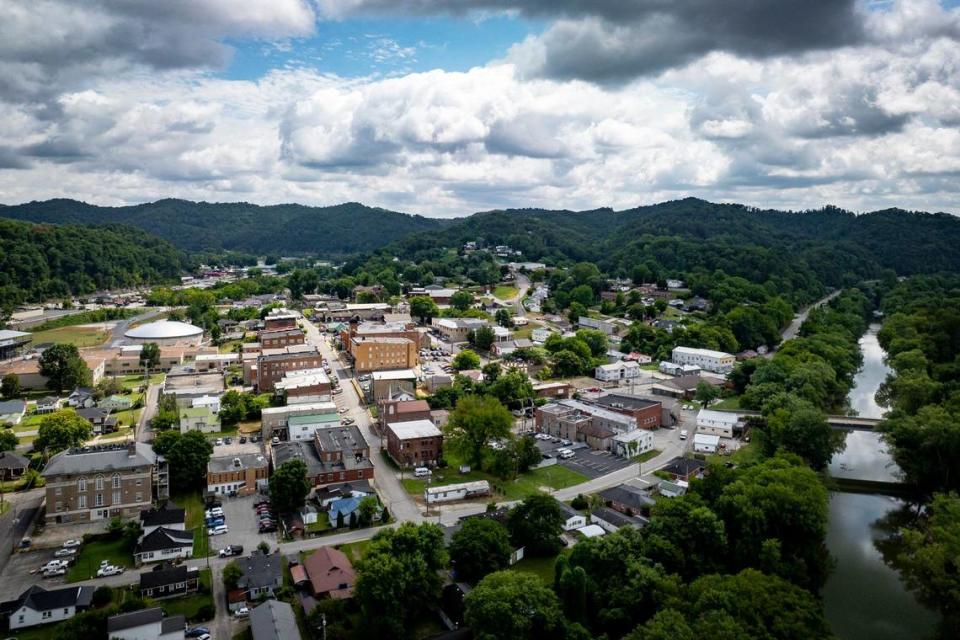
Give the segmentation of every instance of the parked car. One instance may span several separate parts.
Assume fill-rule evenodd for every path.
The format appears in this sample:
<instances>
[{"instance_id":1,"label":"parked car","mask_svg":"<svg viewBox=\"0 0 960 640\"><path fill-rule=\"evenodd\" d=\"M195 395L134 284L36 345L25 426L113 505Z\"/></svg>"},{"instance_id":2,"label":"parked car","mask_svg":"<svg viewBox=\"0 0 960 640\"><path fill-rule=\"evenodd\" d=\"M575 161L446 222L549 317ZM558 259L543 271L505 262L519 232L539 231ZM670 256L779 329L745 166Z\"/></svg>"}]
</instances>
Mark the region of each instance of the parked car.
<instances>
[{"instance_id":1,"label":"parked car","mask_svg":"<svg viewBox=\"0 0 960 640\"><path fill-rule=\"evenodd\" d=\"M218 446L223 445L224 442L222 438L217 438L215 441L215 446Z\"/></svg>"},{"instance_id":2,"label":"parked car","mask_svg":"<svg viewBox=\"0 0 960 640\"><path fill-rule=\"evenodd\" d=\"M212 640L212 636L209 633L205 633L198 636L198 640Z\"/></svg>"},{"instance_id":3,"label":"parked car","mask_svg":"<svg viewBox=\"0 0 960 640\"><path fill-rule=\"evenodd\" d=\"M54 557L59 558L70 557L74 556L78 551L74 548L61 548L54 553Z\"/></svg>"},{"instance_id":4,"label":"parked car","mask_svg":"<svg viewBox=\"0 0 960 640\"><path fill-rule=\"evenodd\" d=\"M271 524L272 525L261 525L259 528L259 533L266 533L275 532L277 529L275 525Z\"/></svg>"},{"instance_id":5,"label":"parked car","mask_svg":"<svg viewBox=\"0 0 960 640\"><path fill-rule=\"evenodd\" d=\"M570 440L566 439L562 439L560 443L561 445L566 446L571 446L572 444L572 442Z\"/></svg>"},{"instance_id":6,"label":"parked car","mask_svg":"<svg viewBox=\"0 0 960 640\"><path fill-rule=\"evenodd\" d=\"M205 523L209 528L213 528L225 525L225 520L222 518L210 518L212 519L207 519Z\"/></svg>"},{"instance_id":7,"label":"parked car","mask_svg":"<svg viewBox=\"0 0 960 640\"><path fill-rule=\"evenodd\" d=\"M242 435L239 439L239 443L241 444L245 444L247 441L247 437L243 436Z\"/></svg>"},{"instance_id":8,"label":"parked car","mask_svg":"<svg viewBox=\"0 0 960 640\"><path fill-rule=\"evenodd\" d=\"M227 444L232 444L232 437L225 437L224 439L224 443Z\"/></svg>"},{"instance_id":9,"label":"parked car","mask_svg":"<svg viewBox=\"0 0 960 640\"><path fill-rule=\"evenodd\" d=\"M97 577L103 577L117 575L122 574L125 568L109 564L101 567L97 572Z\"/></svg>"},{"instance_id":10,"label":"parked car","mask_svg":"<svg viewBox=\"0 0 960 640\"><path fill-rule=\"evenodd\" d=\"M249 616L250 611L246 606L242 606L234 612L234 616L238 618L243 618Z\"/></svg>"},{"instance_id":11,"label":"parked car","mask_svg":"<svg viewBox=\"0 0 960 640\"><path fill-rule=\"evenodd\" d=\"M50 578L62 576L66 575L66 569L62 567L57 568L52 568L44 571L41 575L45 578Z\"/></svg>"},{"instance_id":12,"label":"parked car","mask_svg":"<svg viewBox=\"0 0 960 640\"><path fill-rule=\"evenodd\" d=\"M686 440L688 436L688 432L686 429L682 429L679 433L679 439L682 440Z\"/></svg>"},{"instance_id":13,"label":"parked car","mask_svg":"<svg viewBox=\"0 0 960 640\"><path fill-rule=\"evenodd\" d=\"M82 546L82 541L78 539L71 539L64 542L62 546L64 548L76 548Z\"/></svg>"},{"instance_id":14,"label":"parked car","mask_svg":"<svg viewBox=\"0 0 960 640\"><path fill-rule=\"evenodd\" d=\"M222 507L212 507L205 512L206 517L223 517L224 513Z\"/></svg>"},{"instance_id":15,"label":"parked car","mask_svg":"<svg viewBox=\"0 0 960 640\"><path fill-rule=\"evenodd\" d=\"M351 418L348 417L341 420L341 424L345 426L351 425L355 423L355 419Z\"/></svg>"},{"instance_id":16,"label":"parked car","mask_svg":"<svg viewBox=\"0 0 960 640\"><path fill-rule=\"evenodd\" d=\"M42 572L52 569L66 568L69 564L63 560L51 560L47 562L47 563L40 567L39 571Z\"/></svg>"},{"instance_id":17,"label":"parked car","mask_svg":"<svg viewBox=\"0 0 960 640\"><path fill-rule=\"evenodd\" d=\"M426 477L431 475L431 469L424 467L418 467L414 469L414 476L419 478L422 477Z\"/></svg>"},{"instance_id":18,"label":"parked car","mask_svg":"<svg viewBox=\"0 0 960 640\"><path fill-rule=\"evenodd\" d=\"M211 536L223 535L229 532L229 528L224 524L208 528L208 535Z\"/></svg>"},{"instance_id":19,"label":"parked car","mask_svg":"<svg viewBox=\"0 0 960 640\"><path fill-rule=\"evenodd\" d=\"M210 632L208 628L204 627L193 627L185 632L185 636L189 638L202 638L205 634L209 636Z\"/></svg>"},{"instance_id":20,"label":"parked car","mask_svg":"<svg viewBox=\"0 0 960 640\"><path fill-rule=\"evenodd\" d=\"M229 545L219 551L219 557L227 557L239 555L243 553L243 545Z\"/></svg>"},{"instance_id":21,"label":"parked car","mask_svg":"<svg viewBox=\"0 0 960 640\"><path fill-rule=\"evenodd\" d=\"M340 408L338 412L340 414L344 414L348 412L349 410L348 408L344 407L342 408Z\"/></svg>"}]
</instances>

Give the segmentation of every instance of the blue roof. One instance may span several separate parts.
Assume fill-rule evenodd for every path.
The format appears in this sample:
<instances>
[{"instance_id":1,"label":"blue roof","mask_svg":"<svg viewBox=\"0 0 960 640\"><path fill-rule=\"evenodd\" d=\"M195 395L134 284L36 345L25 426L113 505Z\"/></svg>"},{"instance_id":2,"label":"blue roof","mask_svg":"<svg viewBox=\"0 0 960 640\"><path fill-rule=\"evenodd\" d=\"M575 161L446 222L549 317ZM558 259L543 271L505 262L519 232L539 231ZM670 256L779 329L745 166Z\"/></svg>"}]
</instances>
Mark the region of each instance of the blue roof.
<instances>
[{"instance_id":1,"label":"blue roof","mask_svg":"<svg viewBox=\"0 0 960 640\"><path fill-rule=\"evenodd\" d=\"M329 519L332 526L337 526L338 513L343 513L344 518L348 518L351 513L355 511L358 507L362 498L358 497L345 497L334 501L330 504Z\"/></svg>"}]
</instances>

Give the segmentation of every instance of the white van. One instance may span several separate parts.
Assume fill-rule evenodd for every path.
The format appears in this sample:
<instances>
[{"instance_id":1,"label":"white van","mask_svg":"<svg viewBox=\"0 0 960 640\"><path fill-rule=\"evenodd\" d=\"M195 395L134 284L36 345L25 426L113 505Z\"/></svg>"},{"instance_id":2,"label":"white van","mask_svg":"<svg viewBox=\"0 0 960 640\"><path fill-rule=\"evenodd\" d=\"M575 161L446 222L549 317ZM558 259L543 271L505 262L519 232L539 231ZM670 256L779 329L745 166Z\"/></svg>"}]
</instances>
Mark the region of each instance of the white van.
<instances>
[{"instance_id":1,"label":"white van","mask_svg":"<svg viewBox=\"0 0 960 640\"><path fill-rule=\"evenodd\" d=\"M682 440L686 440L688 436L688 432L686 429L682 429L679 433L679 439Z\"/></svg>"},{"instance_id":2,"label":"white van","mask_svg":"<svg viewBox=\"0 0 960 640\"><path fill-rule=\"evenodd\" d=\"M418 478L430 476L431 472L429 468L423 467L418 467L414 469L414 475Z\"/></svg>"}]
</instances>

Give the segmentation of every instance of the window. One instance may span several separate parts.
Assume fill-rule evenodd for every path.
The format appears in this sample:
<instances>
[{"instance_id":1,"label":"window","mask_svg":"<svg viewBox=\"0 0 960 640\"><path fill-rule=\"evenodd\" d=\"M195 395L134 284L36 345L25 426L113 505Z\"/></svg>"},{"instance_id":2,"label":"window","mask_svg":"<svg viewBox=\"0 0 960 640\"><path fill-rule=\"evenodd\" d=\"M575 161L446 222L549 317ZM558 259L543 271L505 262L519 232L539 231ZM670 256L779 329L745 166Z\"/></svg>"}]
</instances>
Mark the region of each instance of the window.
<instances>
[{"instance_id":1,"label":"window","mask_svg":"<svg viewBox=\"0 0 960 640\"><path fill-rule=\"evenodd\" d=\"M113 492L113 496L112 503L114 504L118 504L122 502L122 492L120 491L115 491Z\"/></svg>"},{"instance_id":2,"label":"window","mask_svg":"<svg viewBox=\"0 0 960 640\"><path fill-rule=\"evenodd\" d=\"M98 475L96 478L95 483L97 492L98 491L102 491L104 487L103 478L103 477Z\"/></svg>"},{"instance_id":3,"label":"window","mask_svg":"<svg viewBox=\"0 0 960 640\"><path fill-rule=\"evenodd\" d=\"M103 494L99 493L98 492L95 496L95 507L99 507L103 506Z\"/></svg>"},{"instance_id":4,"label":"window","mask_svg":"<svg viewBox=\"0 0 960 640\"><path fill-rule=\"evenodd\" d=\"M42 619L48 619L52 617L52 612L50 611L43 611L42 614Z\"/></svg>"},{"instance_id":5,"label":"window","mask_svg":"<svg viewBox=\"0 0 960 640\"><path fill-rule=\"evenodd\" d=\"M58 486L55 490L55 494L56 496L60 496L62 493L62 488Z\"/></svg>"},{"instance_id":6,"label":"window","mask_svg":"<svg viewBox=\"0 0 960 640\"><path fill-rule=\"evenodd\" d=\"M119 489L121 486L121 478L119 474L114 474L112 478L112 487L115 489Z\"/></svg>"},{"instance_id":7,"label":"window","mask_svg":"<svg viewBox=\"0 0 960 640\"><path fill-rule=\"evenodd\" d=\"M138 492L135 496L135 500L137 503L142 502L142 493Z\"/></svg>"},{"instance_id":8,"label":"window","mask_svg":"<svg viewBox=\"0 0 960 640\"><path fill-rule=\"evenodd\" d=\"M81 477L78 481L78 485L77 490L80 492L84 492L88 489L87 488L86 486L87 482L85 477Z\"/></svg>"},{"instance_id":9,"label":"window","mask_svg":"<svg viewBox=\"0 0 960 640\"><path fill-rule=\"evenodd\" d=\"M81 494L78 498L78 508L82 509L86 508L86 495Z\"/></svg>"},{"instance_id":10,"label":"window","mask_svg":"<svg viewBox=\"0 0 960 640\"><path fill-rule=\"evenodd\" d=\"M137 478L136 482L136 486L142 486L143 482L143 479L141 478Z\"/></svg>"},{"instance_id":11,"label":"window","mask_svg":"<svg viewBox=\"0 0 960 640\"><path fill-rule=\"evenodd\" d=\"M61 501L57 501L56 504L56 511L59 512L62 510L62 505Z\"/></svg>"}]
</instances>

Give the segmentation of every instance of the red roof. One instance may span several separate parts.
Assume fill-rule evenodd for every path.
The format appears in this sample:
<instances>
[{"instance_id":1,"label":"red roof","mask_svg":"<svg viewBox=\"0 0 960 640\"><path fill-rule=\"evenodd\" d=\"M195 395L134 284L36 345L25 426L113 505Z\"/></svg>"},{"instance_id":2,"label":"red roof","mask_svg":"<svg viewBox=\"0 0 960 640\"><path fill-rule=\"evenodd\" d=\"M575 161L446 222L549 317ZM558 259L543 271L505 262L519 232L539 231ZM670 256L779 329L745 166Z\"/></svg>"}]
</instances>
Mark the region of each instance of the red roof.
<instances>
[{"instance_id":1,"label":"red roof","mask_svg":"<svg viewBox=\"0 0 960 640\"><path fill-rule=\"evenodd\" d=\"M313 593L316 597L325 595L337 599L351 597L356 576L350 560L340 551L331 547L322 547L304 560L303 565L310 580Z\"/></svg>"},{"instance_id":2,"label":"red roof","mask_svg":"<svg viewBox=\"0 0 960 640\"><path fill-rule=\"evenodd\" d=\"M428 402L425 400L416 400L412 401L404 401L396 403L396 414L420 412L429 412L430 408Z\"/></svg>"},{"instance_id":3,"label":"red roof","mask_svg":"<svg viewBox=\"0 0 960 640\"><path fill-rule=\"evenodd\" d=\"M302 565L295 565L290 567L291 578L294 584L300 584L308 581L308 577L306 571Z\"/></svg>"}]
</instances>

